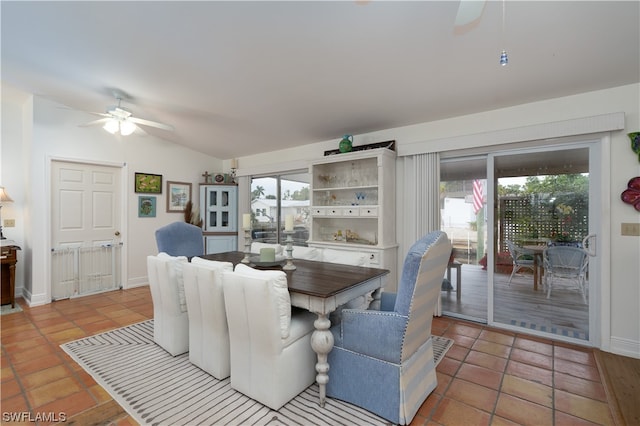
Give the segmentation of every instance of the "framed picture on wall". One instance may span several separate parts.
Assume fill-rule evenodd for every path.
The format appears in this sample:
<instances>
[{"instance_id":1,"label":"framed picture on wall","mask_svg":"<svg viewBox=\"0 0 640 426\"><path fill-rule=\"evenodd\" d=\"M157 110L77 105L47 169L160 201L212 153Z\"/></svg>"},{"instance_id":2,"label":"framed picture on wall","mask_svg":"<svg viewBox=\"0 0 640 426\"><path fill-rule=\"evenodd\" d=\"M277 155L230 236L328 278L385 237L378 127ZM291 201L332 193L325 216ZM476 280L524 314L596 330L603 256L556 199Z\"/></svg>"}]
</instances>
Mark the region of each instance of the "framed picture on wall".
<instances>
[{"instance_id":1,"label":"framed picture on wall","mask_svg":"<svg viewBox=\"0 0 640 426\"><path fill-rule=\"evenodd\" d=\"M191 199L191 183L167 181L167 205L166 212L184 212L187 204Z\"/></svg>"},{"instance_id":2,"label":"framed picture on wall","mask_svg":"<svg viewBox=\"0 0 640 426\"><path fill-rule=\"evenodd\" d=\"M162 194L162 175L150 174L145 173L141 173L135 172L135 193L147 193Z\"/></svg>"},{"instance_id":3,"label":"framed picture on wall","mask_svg":"<svg viewBox=\"0 0 640 426\"><path fill-rule=\"evenodd\" d=\"M138 217L156 217L156 196L139 196L138 203Z\"/></svg>"}]
</instances>

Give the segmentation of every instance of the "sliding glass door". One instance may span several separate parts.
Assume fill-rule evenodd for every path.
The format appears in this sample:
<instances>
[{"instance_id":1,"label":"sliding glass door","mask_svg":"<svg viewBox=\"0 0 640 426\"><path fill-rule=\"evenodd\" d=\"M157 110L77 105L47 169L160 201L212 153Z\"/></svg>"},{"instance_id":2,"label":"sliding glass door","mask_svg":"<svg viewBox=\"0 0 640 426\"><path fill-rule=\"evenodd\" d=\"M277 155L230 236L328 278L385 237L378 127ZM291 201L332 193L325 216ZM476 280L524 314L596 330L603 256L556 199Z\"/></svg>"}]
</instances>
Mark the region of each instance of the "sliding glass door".
<instances>
[{"instance_id":1,"label":"sliding glass door","mask_svg":"<svg viewBox=\"0 0 640 426\"><path fill-rule=\"evenodd\" d=\"M590 304L594 299L589 297L590 277L588 270L589 257L582 254L590 232L590 150L588 146L566 147L497 153L489 156L490 195L493 207L490 215L492 220L491 247L493 258L490 270L493 282L489 292L489 322L516 328L523 328L537 334L550 334L557 338L566 339L590 340ZM546 250L556 246L571 247L554 251L566 257L559 260L563 265L553 264L551 255L554 250Z\"/></svg>"},{"instance_id":2,"label":"sliding glass door","mask_svg":"<svg viewBox=\"0 0 640 426\"><path fill-rule=\"evenodd\" d=\"M444 314L474 321L487 322L488 275L487 270L487 239L486 178L487 161L485 156L441 160L440 168L440 189L441 229L446 232L452 244L453 250L441 295L442 309Z\"/></svg>"},{"instance_id":3,"label":"sliding glass door","mask_svg":"<svg viewBox=\"0 0 640 426\"><path fill-rule=\"evenodd\" d=\"M599 229L599 219L591 212L599 210L593 206L600 199L599 186L592 183L600 181L596 158L599 141L554 146L504 149L483 155L441 159L440 190L441 227L448 235L454 247L441 293L442 310L445 315L481 322L518 331L524 329L533 334L562 339L592 342L596 314L595 289L599 288L597 281L599 260L595 248L594 230ZM560 250L580 256L585 251L581 272L574 275L545 264L545 249L556 246L569 246L580 250Z\"/></svg>"}]
</instances>

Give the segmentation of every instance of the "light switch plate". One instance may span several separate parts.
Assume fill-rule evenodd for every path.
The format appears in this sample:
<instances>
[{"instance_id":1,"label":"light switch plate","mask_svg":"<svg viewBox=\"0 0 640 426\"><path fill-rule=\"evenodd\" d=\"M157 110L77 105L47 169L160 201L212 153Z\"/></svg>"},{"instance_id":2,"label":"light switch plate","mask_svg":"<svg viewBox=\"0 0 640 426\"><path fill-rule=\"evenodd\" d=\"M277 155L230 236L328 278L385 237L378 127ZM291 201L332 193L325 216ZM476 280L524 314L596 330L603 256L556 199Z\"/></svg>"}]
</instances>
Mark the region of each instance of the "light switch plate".
<instances>
[{"instance_id":1,"label":"light switch plate","mask_svg":"<svg viewBox=\"0 0 640 426\"><path fill-rule=\"evenodd\" d=\"M6 219L3 221L4 225L2 226L7 227L15 227L15 219Z\"/></svg>"},{"instance_id":2,"label":"light switch plate","mask_svg":"<svg viewBox=\"0 0 640 426\"><path fill-rule=\"evenodd\" d=\"M621 226L621 235L626 236L640 236L640 223L622 223Z\"/></svg>"}]
</instances>

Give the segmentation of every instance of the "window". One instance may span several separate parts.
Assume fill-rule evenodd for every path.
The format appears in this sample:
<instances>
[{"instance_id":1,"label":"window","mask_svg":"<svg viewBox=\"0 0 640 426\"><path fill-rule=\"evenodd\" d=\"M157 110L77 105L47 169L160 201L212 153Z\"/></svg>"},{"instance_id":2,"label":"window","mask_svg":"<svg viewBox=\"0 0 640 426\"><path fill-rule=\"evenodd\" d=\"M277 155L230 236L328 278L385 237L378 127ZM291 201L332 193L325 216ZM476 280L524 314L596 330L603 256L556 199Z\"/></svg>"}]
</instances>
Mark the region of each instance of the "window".
<instances>
[{"instance_id":1,"label":"window","mask_svg":"<svg viewBox=\"0 0 640 426\"><path fill-rule=\"evenodd\" d=\"M294 245L306 246L309 235L310 187L310 174L303 171L279 175L252 177L251 188L252 239L259 242L284 244L286 237L283 232L286 215L292 215L294 220L294 232L293 237Z\"/></svg>"}]
</instances>

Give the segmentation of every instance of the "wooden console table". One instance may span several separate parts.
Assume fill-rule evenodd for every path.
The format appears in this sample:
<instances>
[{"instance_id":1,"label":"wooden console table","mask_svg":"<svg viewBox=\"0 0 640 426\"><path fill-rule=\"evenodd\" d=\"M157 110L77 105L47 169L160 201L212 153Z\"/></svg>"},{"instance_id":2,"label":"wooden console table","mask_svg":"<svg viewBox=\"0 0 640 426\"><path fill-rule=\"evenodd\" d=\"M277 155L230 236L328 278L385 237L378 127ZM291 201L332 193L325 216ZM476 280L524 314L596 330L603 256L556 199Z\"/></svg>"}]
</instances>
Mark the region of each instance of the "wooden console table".
<instances>
[{"instance_id":1,"label":"wooden console table","mask_svg":"<svg viewBox=\"0 0 640 426\"><path fill-rule=\"evenodd\" d=\"M15 306L15 266L17 262L17 250L20 250L20 247L11 243L5 243L3 239L3 243L0 249L1 271L0 270L1 280L1 287L0 291L1 297L1 305L10 304L13 309Z\"/></svg>"}]
</instances>

